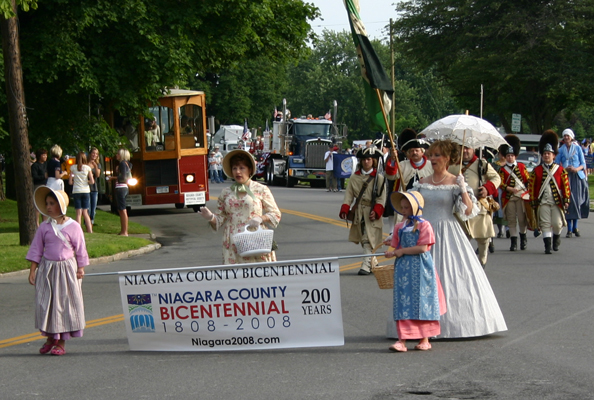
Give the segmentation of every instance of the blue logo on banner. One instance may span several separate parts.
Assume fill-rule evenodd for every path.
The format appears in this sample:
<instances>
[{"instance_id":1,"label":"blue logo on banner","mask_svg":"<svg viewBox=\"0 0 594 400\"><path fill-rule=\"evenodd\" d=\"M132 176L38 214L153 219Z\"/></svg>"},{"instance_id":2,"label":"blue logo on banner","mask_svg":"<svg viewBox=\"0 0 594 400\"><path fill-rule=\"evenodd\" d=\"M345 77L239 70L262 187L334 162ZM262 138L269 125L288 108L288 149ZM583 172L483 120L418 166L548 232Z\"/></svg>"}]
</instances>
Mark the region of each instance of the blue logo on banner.
<instances>
[{"instance_id":1,"label":"blue logo on banner","mask_svg":"<svg viewBox=\"0 0 594 400\"><path fill-rule=\"evenodd\" d=\"M139 294L137 295L127 295L127 296L131 327L133 333L155 333L155 327L150 294Z\"/></svg>"},{"instance_id":2,"label":"blue logo on banner","mask_svg":"<svg viewBox=\"0 0 594 400\"><path fill-rule=\"evenodd\" d=\"M345 154L334 154L333 159L333 165L334 173L335 177L340 179L349 178L353 171L353 156Z\"/></svg>"}]
</instances>

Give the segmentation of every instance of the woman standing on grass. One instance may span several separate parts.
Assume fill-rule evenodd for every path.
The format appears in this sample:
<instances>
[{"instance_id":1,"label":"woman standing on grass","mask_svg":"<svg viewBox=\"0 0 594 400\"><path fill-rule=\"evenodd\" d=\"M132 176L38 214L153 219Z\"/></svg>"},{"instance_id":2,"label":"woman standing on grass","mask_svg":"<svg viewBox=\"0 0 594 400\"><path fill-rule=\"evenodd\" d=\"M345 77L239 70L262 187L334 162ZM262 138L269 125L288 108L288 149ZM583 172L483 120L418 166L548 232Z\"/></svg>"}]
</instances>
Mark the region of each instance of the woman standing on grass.
<instances>
[{"instance_id":1,"label":"woman standing on grass","mask_svg":"<svg viewBox=\"0 0 594 400\"><path fill-rule=\"evenodd\" d=\"M89 156L87 165L91 168L95 182L89 185L90 187L90 201L89 216L93 225L96 222L94 222L97 204L98 201L99 179L101 172L101 168L99 160L99 152L96 147L92 147Z\"/></svg>"},{"instance_id":2,"label":"woman standing on grass","mask_svg":"<svg viewBox=\"0 0 594 400\"><path fill-rule=\"evenodd\" d=\"M117 176L111 176L107 181L117 179L115 186L115 196L118 212L120 217L121 229L118 235L123 236L128 236L128 219L126 201L126 197L129 191L127 182L131 177L132 164L129 162L130 158L130 152L126 149L121 149L117 150L116 159L120 162L116 169Z\"/></svg>"},{"instance_id":3,"label":"woman standing on grass","mask_svg":"<svg viewBox=\"0 0 594 400\"><path fill-rule=\"evenodd\" d=\"M71 166L71 174L69 180L69 184L73 186L72 194L73 196L76 213L76 220L79 225L81 225L81 219L84 218L86 228L88 233L92 233L92 224L88 212L90 205L90 185L95 183L91 167L87 165L87 159L85 153L81 151L76 155L76 165Z\"/></svg>"}]
</instances>

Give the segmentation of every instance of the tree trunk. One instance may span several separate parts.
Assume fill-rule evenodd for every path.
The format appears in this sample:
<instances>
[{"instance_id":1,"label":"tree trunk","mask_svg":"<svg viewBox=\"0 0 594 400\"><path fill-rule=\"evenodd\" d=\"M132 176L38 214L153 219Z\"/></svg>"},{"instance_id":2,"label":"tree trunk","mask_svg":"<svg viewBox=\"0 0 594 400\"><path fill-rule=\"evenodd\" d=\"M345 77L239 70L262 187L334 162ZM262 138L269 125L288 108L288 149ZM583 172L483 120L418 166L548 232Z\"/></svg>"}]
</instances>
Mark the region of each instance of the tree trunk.
<instances>
[{"instance_id":1,"label":"tree trunk","mask_svg":"<svg viewBox=\"0 0 594 400\"><path fill-rule=\"evenodd\" d=\"M36 229L33 199L33 186L30 165L30 155L22 71L20 59L20 48L18 30L18 21L15 0L11 0L11 4L16 17L8 19L0 18L6 87L9 117L9 126L11 141L15 181L19 183L16 187L16 195L19 223L19 235L20 245L28 245L32 242Z\"/></svg>"}]
</instances>

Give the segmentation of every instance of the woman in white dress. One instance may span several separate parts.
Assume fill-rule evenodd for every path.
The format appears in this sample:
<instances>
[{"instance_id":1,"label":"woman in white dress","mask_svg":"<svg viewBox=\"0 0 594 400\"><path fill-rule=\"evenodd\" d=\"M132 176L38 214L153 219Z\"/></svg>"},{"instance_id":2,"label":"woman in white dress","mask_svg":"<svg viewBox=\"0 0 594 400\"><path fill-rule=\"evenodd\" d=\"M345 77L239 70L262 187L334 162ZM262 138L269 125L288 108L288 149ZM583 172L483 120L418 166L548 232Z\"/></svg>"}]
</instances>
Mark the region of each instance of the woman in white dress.
<instances>
[{"instance_id":1,"label":"woman in white dress","mask_svg":"<svg viewBox=\"0 0 594 400\"><path fill-rule=\"evenodd\" d=\"M506 324L488 279L469 241L462 230L458 221L452 212L453 209L461 220L470 219L478 213L478 207L471 189L467 187L462 175L456 176L448 172L448 167L459 161L458 147L449 140L433 142L427 152L434 171L432 175L424 178L414 186L422 195L425 200L424 218L432 224L435 234L436 242L431 251L435 266L442 283L448 312L440 317L441 333L440 338L453 338L476 337L507 330Z\"/></svg>"}]
</instances>

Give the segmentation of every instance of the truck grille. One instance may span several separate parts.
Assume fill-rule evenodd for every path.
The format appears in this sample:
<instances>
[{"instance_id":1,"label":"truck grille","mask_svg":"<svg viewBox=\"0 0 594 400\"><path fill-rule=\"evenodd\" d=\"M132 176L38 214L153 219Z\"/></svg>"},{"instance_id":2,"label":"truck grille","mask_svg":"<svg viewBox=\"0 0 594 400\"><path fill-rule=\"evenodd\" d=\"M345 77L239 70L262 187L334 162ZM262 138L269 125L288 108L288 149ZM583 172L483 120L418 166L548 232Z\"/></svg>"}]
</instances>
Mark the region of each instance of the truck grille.
<instances>
[{"instance_id":1,"label":"truck grille","mask_svg":"<svg viewBox=\"0 0 594 400\"><path fill-rule=\"evenodd\" d=\"M325 169L325 165L324 156L328 148L329 142L309 142L306 146L305 159L306 157L305 164L306 168L318 168Z\"/></svg>"}]
</instances>

